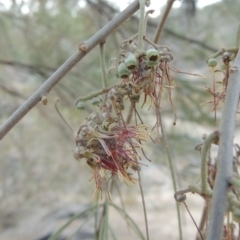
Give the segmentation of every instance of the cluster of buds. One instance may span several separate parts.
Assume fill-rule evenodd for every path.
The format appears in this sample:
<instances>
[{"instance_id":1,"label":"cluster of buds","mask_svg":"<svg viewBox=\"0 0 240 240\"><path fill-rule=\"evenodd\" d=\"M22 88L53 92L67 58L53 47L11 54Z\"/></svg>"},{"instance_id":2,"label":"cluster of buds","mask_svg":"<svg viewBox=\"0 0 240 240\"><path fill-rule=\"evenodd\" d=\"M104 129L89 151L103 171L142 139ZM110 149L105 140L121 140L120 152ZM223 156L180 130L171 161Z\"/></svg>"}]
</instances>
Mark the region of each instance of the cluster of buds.
<instances>
[{"instance_id":1,"label":"cluster of buds","mask_svg":"<svg viewBox=\"0 0 240 240\"><path fill-rule=\"evenodd\" d=\"M162 95L164 89L167 89L173 112L174 112L173 107L171 96L171 89L175 87L175 84L171 77L170 72L173 68L171 65L173 58L172 54L169 48L170 47L159 45L154 44L146 50L141 51L133 44L132 40L128 40L123 43L121 47L122 49L119 54L119 57L111 60L110 63L109 73L115 73L117 77L121 78L123 83L127 83L131 90L127 95L132 103L137 103L139 100L141 95L144 95L144 99L143 106L146 102L148 96L151 101L151 106L154 106L156 110L156 118L157 116L156 127L160 123L159 117L160 113L159 109L161 108L160 103ZM174 122L175 124L176 118Z\"/></svg>"},{"instance_id":2,"label":"cluster of buds","mask_svg":"<svg viewBox=\"0 0 240 240\"><path fill-rule=\"evenodd\" d=\"M167 46L153 45L156 47L151 47L145 51L141 51L131 44L126 45L122 45L122 47L128 50L121 50L119 54L119 59L115 58L111 59L110 64L109 73L116 73L116 76L122 79L129 79L134 78L133 82L140 78L150 77L150 73L154 70L163 70L165 64L172 62L173 58L169 48Z\"/></svg>"}]
</instances>

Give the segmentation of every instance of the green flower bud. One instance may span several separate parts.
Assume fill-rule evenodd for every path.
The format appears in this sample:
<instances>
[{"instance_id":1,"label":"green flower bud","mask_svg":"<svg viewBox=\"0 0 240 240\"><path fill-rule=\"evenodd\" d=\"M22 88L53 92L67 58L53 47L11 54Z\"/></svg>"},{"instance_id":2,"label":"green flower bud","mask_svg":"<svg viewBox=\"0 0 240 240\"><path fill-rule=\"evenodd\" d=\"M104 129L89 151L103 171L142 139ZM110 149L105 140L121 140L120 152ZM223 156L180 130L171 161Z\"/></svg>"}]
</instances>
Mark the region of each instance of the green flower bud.
<instances>
[{"instance_id":1,"label":"green flower bud","mask_svg":"<svg viewBox=\"0 0 240 240\"><path fill-rule=\"evenodd\" d=\"M85 105L84 102L80 102L82 101L78 102L77 106L75 107L79 110L84 110L85 109Z\"/></svg>"},{"instance_id":2,"label":"green flower bud","mask_svg":"<svg viewBox=\"0 0 240 240\"><path fill-rule=\"evenodd\" d=\"M118 67L118 74L120 78L128 78L128 77L130 74L130 72L126 66L125 63L120 63L120 65Z\"/></svg>"},{"instance_id":3,"label":"green flower bud","mask_svg":"<svg viewBox=\"0 0 240 240\"><path fill-rule=\"evenodd\" d=\"M209 58L207 62L208 66L211 67L215 67L217 65L217 61L216 58Z\"/></svg>"},{"instance_id":4,"label":"green flower bud","mask_svg":"<svg viewBox=\"0 0 240 240\"><path fill-rule=\"evenodd\" d=\"M146 55L147 59L147 63L148 62L156 63L157 64L159 60L159 53L155 48L151 48L149 50L148 48Z\"/></svg>"},{"instance_id":5,"label":"green flower bud","mask_svg":"<svg viewBox=\"0 0 240 240\"><path fill-rule=\"evenodd\" d=\"M137 66L137 60L135 55L131 53L132 54L129 54L127 58L125 60L125 64L128 70L132 70L136 68Z\"/></svg>"}]
</instances>

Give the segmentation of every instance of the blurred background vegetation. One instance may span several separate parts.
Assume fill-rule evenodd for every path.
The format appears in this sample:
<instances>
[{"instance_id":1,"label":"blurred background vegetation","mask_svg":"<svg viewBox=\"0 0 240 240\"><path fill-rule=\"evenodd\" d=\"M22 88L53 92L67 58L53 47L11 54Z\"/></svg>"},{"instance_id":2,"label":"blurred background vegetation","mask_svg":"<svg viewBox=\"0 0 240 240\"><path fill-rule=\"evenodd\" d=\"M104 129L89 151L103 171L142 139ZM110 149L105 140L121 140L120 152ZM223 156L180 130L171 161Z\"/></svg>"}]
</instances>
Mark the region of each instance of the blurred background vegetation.
<instances>
[{"instance_id":1,"label":"blurred background vegetation","mask_svg":"<svg viewBox=\"0 0 240 240\"><path fill-rule=\"evenodd\" d=\"M94 182L89 180L92 172L84 160L79 162L73 158L74 136L61 121L54 108L54 97L59 97L61 111L76 131L89 113L98 109L89 102L85 111L77 111L74 106L74 101L77 97L85 95L101 88L101 71L99 63L99 49L96 48L64 77L49 95L48 105L44 106L39 103L29 114L22 119L0 143L0 240L23 239L35 240L47 235L54 231L74 213L91 204L94 187ZM101 28L119 12L120 7L115 3L102 0L61 0L57 1L47 0L10 0L0 2L0 123L4 122L70 55L76 51L79 44L90 37ZM173 77L176 84L173 95L173 102L178 118L176 127L172 125L174 117L167 97L162 109L162 116L164 120L178 180L179 186L184 187L199 180L200 155L194 149L196 145L202 142L201 137L203 133L209 133L215 129L214 117L211 104L200 106L201 103L211 100L211 96L205 92L205 87L212 85L212 74L205 62L206 58L220 48L236 46L236 32L239 21L240 4L239 0L223 0L200 9L197 5L203 1L183 0L178 2L179 7L172 9L164 30L160 44L169 46L174 56L173 66L182 71L204 75L206 79L183 74L173 73ZM177 225L172 185L164 148L161 142L156 144L149 142L146 152L151 162L143 160L148 166L142 168L143 181L148 212L151 239L167 238L178 239L177 231L172 231ZM138 31L138 15L136 14L126 22L106 40L106 62L118 55L120 42ZM140 193L137 185L132 187L123 186L119 184L123 199L129 213L144 232L144 221L142 212ZM135 235L131 235L127 226L114 211L110 216L116 223L116 231L120 239L126 236L137 239ZM64 239L93 239L90 224L85 229L85 235L69 237L78 230L80 221L63 234ZM193 239L196 231L188 216L184 214L184 239ZM155 121L154 110L139 106L139 111L144 115L143 120L153 126ZM201 199L190 198L190 208L198 221L201 210ZM149 19L147 34L152 39L160 16ZM119 203L119 194L113 191L113 202ZM117 83L117 78L109 75L109 84ZM219 73L215 76L221 80L223 76ZM218 118L221 110L220 104Z\"/></svg>"}]
</instances>

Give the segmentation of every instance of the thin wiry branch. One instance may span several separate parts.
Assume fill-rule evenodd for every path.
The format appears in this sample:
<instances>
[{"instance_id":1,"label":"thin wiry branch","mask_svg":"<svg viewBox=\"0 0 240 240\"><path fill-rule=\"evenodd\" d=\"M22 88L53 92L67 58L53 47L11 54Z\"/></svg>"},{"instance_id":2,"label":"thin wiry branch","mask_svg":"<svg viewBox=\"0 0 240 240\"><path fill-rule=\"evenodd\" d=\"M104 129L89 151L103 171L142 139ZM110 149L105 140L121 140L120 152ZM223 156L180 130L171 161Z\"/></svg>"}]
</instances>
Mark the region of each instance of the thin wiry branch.
<instances>
[{"instance_id":1,"label":"thin wiry branch","mask_svg":"<svg viewBox=\"0 0 240 240\"><path fill-rule=\"evenodd\" d=\"M166 28L164 29L165 33L166 33L175 37L180 40L186 41L190 43L192 43L198 45L203 48L212 52L217 52L218 50L218 49L207 44L199 40L191 38L185 36L175 32L170 29Z\"/></svg>"},{"instance_id":2,"label":"thin wiry branch","mask_svg":"<svg viewBox=\"0 0 240 240\"><path fill-rule=\"evenodd\" d=\"M32 65L33 64L26 64L21 62L15 61L4 60L0 59L0 65L7 65L13 67L25 69L31 72L36 73L45 78L48 76L47 71L54 71L57 69L53 69L49 67L44 66L44 67Z\"/></svg>"},{"instance_id":3,"label":"thin wiry branch","mask_svg":"<svg viewBox=\"0 0 240 240\"><path fill-rule=\"evenodd\" d=\"M17 97L23 99L25 99L25 97L20 93L16 91L1 83L0 84L0 89L5 92L11 95L12 96Z\"/></svg>"},{"instance_id":4,"label":"thin wiry branch","mask_svg":"<svg viewBox=\"0 0 240 240\"><path fill-rule=\"evenodd\" d=\"M28 64L17 61L12 61L4 60L0 59L0 64L13 66L18 67L24 67L26 68L35 70L36 69L43 69L47 71L56 71L57 69L47 66L40 66Z\"/></svg>"},{"instance_id":5,"label":"thin wiry branch","mask_svg":"<svg viewBox=\"0 0 240 240\"><path fill-rule=\"evenodd\" d=\"M8 66L27 70L33 73L36 73L45 78L49 76L51 74L48 74L54 72L58 69L56 68L43 65L34 65L17 61L12 61L0 59L0 65L8 65ZM78 77L81 75L77 72L75 72L71 71L71 74L77 77Z\"/></svg>"},{"instance_id":6,"label":"thin wiry branch","mask_svg":"<svg viewBox=\"0 0 240 240\"><path fill-rule=\"evenodd\" d=\"M161 21L160 21L155 34L154 41L156 43L158 43L159 38L160 39L162 31L163 31L167 18L172 7L175 0L168 0L166 8L162 16Z\"/></svg>"},{"instance_id":7,"label":"thin wiry branch","mask_svg":"<svg viewBox=\"0 0 240 240\"><path fill-rule=\"evenodd\" d=\"M0 139L2 139L35 105L42 99L42 96L47 95L60 80L83 58L96 46L104 40L121 24L139 9L139 1L135 0L132 4L119 14L94 35L89 39L79 46L79 50L72 55L65 63L63 63L53 75L45 81L43 85L31 96L11 115L7 121L0 126Z\"/></svg>"}]
</instances>

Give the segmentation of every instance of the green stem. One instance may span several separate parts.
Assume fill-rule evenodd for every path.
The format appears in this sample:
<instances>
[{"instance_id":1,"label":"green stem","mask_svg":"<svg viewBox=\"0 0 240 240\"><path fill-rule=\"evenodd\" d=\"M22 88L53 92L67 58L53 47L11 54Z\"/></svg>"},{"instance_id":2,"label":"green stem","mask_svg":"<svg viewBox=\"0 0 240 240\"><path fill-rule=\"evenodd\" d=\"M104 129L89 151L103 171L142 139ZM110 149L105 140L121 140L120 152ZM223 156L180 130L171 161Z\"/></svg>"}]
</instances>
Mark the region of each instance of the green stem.
<instances>
[{"instance_id":1,"label":"green stem","mask_svg":"<svg viewBox=\"0 0 240 240\"><path fill-rule=\"evenodd\" d=\"M117 85L113 85L107 88L101 89L86 96L77 98L75 101L75 105L76 107L79 102L84 102L100 95L106 93L114 87Z\"/></svg>"},{"instance_id":2,"label":"green stem","mask_svg":"<svg viewBox=\"0 0 240 240\"><path fill-rule=\"evenodd\" d=\"M153 13L155 11L153 10L148 10L145 15L144 21L144 25L143 34L144 36L146 34L147 24L148 19L148 15Z\"/></svg>"},{"instance_id":3,"label":"green stem","mask_svg":"<svg viewBox=\"0 0 240 240\"><path fill-rule=\"evenodd\" d=\"M191 185L189 185L188 188L192 193L196 193L201 196L203 195L201 188L201 187L195 184ZM205 191L207 192L203 194L208 197L212 197L212 191L211 189L207 189L209 190L208 191Z\"/></svg>"},{"instance_id":4,"label":"green stem","mask_svg":"<svg viewBox=\"0 0 240 240\"><path fill-rule=\"evenodd\" d=\"M140 51L143 50L143 43L144 27L144 21L145 17L144 19L145 9L145 0L139 0L140 6L140 10L139 23L138 38L138 48Z\"/></svg>"},{"instance_id":5,"label":"green stem","mask_svg":"<svg viewBox=\"0 0 240 240\"><path fill-rule=\"evenodd\" d=\"M97 194L96 199L96 208L97 208L94 215L94 221L95 235L95 240L98 240L99 233L98 228L98 218L99 206L98 202L99 204L99 194Z\"/></svg>"},{"instance_id":6,"label":"green stem","mask_svg":"<svg viewBox=\"0 0 240 240\"><path fill-rule=\"evenodd\" d=\"M145 223L146 233L146 239L149 240L149 234L148 225L147 214L145 200L142 186L141 182L141 178L140 171L137 171L138 173L139 186L141 194L142 201L144 214Z\"/></svg>"},{"instance_id":7,"label":"green stem","mask_svg":"<svg viewBox=\"0 0 240 240\"><path fill-rule=\"evenodd\" d=\"M107 240L108 240L108 233L109 217L109 200L107 196L106 198L105 205L105 209L104 224L104 236L103 234L104 238L102 239Z\"/></svg>"},{"instance_id":8,"label":"green stem","mask_svg":"<svg viewBox=\"0 0 240 240\"><path fill-rule=\"evenodd\" d=\"M107 77L105 63L105 49L104 47L105 41L101 43L100 44L100 62L102 73L102 88L105 89L106 89L108 85L107 82L108 82ZM104 106L107 100L107 94L106 92L103 100L102 105L103 106Z\"/></svg>"},{"instance_id":9,"label":"green stem","mask_svg":"<svg viewBox=\"0 0 240 240\"><path fill-rule=\"evenodd\" d=\"M105 89L107 88L107 77L105 63L105 49L104 47L105 41L101 43L100 44L100 62L102 73L102 88Z\"/></svg>"},{"instance_id":10,"label":"green stem","mask_svg":"<svg viewBox=\"0 0 240 240\"><path fill-rule=\"evenodd\" d=\"M117 240L117 238L111 226L109 224L109 230L112 236L112 238L113 240Z\"/></svg>"},{"instance_id":11,"label":"green stem","mask_svg":"<svg viewBox=\"0 0 240 240\"><path fill-rule=\"evenodd\" d=\"M238 50L238 48L228 48L226 49L225 48L218 50L218 51L211 55L207 58L207 62L210 58L216 58L221 55L225 52L230 52L236 54L237 54Z\"/></svg>"},{"instance_id":12,"label":"green stem","mask_svg":"<svg viewBox=\"0 0 240 240\"><path fill-rule=\"evenodd\" d=\"M214 132L207 136L206 140L205 140L202 148L201 157L201 190L203 194L207 194L209 187L207 180L207 167L208 153L211 147L211 145L214 141L218 140L219 136L219 132L218 131L214 131Z\"/></svg>"},{"instance_id":13,"label":"green stem","mask_svg":"<svg viewBox=\"0 0 240 240\"><path fill-rule=\"evenodd\" d=\"M58 103L59 105L59 100L57 97L55 100L55 108L58 114L62 120L67 126L71 131L73 133L74 133L74 129L73 128L67 121L63 116L60 111L59 108Z\"/></svg>"},{"instance_id":14,"label":"green stem","mask_svg":"<svg viewBox=\"0 0 240 240\"><path fill-rule=\"evenodd\" d=\"M99 223L98 238L96 239L100 240L104 240L104 233L105 225L104 227L105 223L105 204L104 204L101 216L100 223Z\"/></svg>"}]
</instances>

